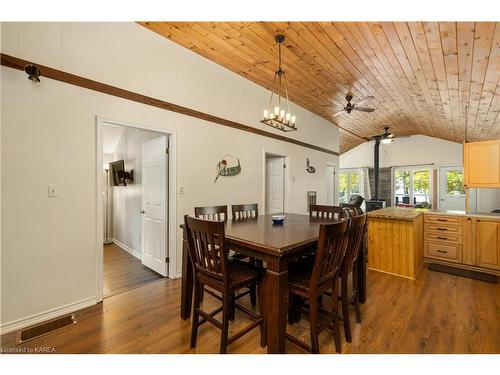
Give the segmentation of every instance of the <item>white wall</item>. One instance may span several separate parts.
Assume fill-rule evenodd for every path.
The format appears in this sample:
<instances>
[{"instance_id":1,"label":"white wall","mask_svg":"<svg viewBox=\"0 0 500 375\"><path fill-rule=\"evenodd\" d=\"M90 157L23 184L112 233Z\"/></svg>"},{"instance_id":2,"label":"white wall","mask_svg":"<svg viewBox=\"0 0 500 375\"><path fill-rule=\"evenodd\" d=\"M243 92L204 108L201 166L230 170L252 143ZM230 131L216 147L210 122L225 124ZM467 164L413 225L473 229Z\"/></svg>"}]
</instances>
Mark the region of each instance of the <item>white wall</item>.
<instances>
[{"instance_id":1,"label":"white wall","mask_svg":"<svg viewBox=\"0 0 500 375\"><path fill-rule=\"evenodd\" d=\"M416 135L410 137L397 139L390 144L380 144L380 167L386 167L423 164L447 165L452 166L459 165L463 165L463 149L462 144L431 137L420 135ZM344 153L340 157L340 168L373 167L374 160L374 141L363 143L356 147Z\"/></svg>"},{"instance_id":2,"label":"white wall","mask_svg":"<svg viewBox=\"0 0 500 375\"><path fill-rule=\"evenodd\" d=\"M136 256L141 257L142 251L141 234L142 236L142 216L140 212L142 205L142 142L153 139L162 135L158 133L131 128L125 128L117 144L113 154L113 160L124 160L125 170L127 171L134 170L134 181L124 186L116 186L112 187L113 193L112 215L113 231L113 239L134 252Z\"/></svg>"},{"instance_id":3,"label":"white wall","mask_svg":"<svg viewBox=\"0 0 500 375\"><path fill-rule=\"evenodd\" d=\"M389 145L380 144L380 167L388 167L412 165L427 164L434 164L434 168L438 169L439 174L439 166L463 166L463 148L462 144L431 137L421 135L417 135L406 138L397 139ZM373 155L374 141L366 142L340 155L340 168L348 168L373 167ZM496 208L500 208L500 189L470 189L470 211L489 212Z\"/></svg>"},{"instance_id":4,"label":"white wall","mask_svg":"<svg viewBox=\"0 0 500 375\"><path fill-rule=\"evenodd\" d=\"M184 186L184 195L177 195L177 222L181 224L184 214L193 212L193 206L250 202L263 203L263 156L265 151L289 156L289 180L288 211L306 212L306 190L318 190L318 203L325 200L325 167L327 163L338 164L338 157L291 144L213 124L197 119L43 78L41 84L31 84L23 72L1 67L2 114L2 218L1 323L6 330L56 314L64 307L69 310L96 302L96 288L96 115L122 121L175 132L177 139L177 188ZM2 23L2 52L93 79L277 133L259 122L262 111L268 101L268 91L136 24L127 23ZM328 121L292 104L300 130L286 135L338 152L339 132ZM222 178L214 185L216 163L226 154L236 155L241 159L242 173L234 177ZM60 191L59 198L47 198L47 184L58 184ZM177 271L181 269L181 231L177 230ZM317 171L313 176L304 170L307 156Z\"/></svg>"}]
</instances>

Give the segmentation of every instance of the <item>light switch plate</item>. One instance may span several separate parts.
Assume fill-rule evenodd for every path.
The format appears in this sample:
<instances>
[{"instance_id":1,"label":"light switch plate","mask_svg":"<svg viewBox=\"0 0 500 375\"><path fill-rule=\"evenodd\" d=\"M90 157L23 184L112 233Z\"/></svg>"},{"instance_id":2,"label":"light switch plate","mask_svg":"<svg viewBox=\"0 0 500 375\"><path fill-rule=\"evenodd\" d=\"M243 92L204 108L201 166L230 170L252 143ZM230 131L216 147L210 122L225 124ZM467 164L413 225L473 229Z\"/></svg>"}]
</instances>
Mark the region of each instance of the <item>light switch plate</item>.
<instances>
[{"instance_id":1,"label":"light switch plate","mask_svg":"<svg viewBox=\"0 0 500 375\"><path fill-rule=\"evenodd\" d=\"M50 184L52 185L48 185L48 197L58 197L58 190L56 185Z\"/></svg>"}]
</instances>

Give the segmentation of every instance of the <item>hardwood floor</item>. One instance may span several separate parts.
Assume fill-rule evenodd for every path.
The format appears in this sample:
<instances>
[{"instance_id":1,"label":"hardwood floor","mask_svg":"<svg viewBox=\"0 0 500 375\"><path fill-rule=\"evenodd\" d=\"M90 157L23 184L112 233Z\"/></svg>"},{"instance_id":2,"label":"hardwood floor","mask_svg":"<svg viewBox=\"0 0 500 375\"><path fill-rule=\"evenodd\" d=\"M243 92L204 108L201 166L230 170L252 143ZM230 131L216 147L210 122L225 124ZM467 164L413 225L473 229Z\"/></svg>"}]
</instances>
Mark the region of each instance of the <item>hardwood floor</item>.
<instances>
[{"instance_id":1,"label":"hardwood floor","mask_svg":"<svg viewBox=\"0 0 500 375\"><path fill-rule=\"evenodd\" d=\"M342 353L500 353L500 285L431 271L424 268L415 281L373 271L368 272L368 302L361 307L362 324L351 324L353 340L351 344L347 344L342 336ZM189 350L190 320L183 321L179 318L180 300L180 280L163 279L105 299L103 303L77 312L77 324L24 344L20 347L54 346L56 353L218 353L220 333L216 328L206 324L199 329L197 349ZM266 353L259 345L259 331L255 330L227 348L229 353ZM321 353L335 353L333 338L330 332L326 330L320 335ZM308 321L303 321L287 328L296 336L308 340ZM237 313L235 323L231 325L231 333L247 322L245 316ZM2 347L13 347L14 334L2 336ZM288 342L288 353L304 353L301 349ZM207 294L204 303L216 305L215 300Z\"/></svg>"},{"instance_id":2,"label":"hardwood floor","mask_svg":"<svg viewBox=\"0 0 500 375\"><path fill-rule=\"evenodd\" d=\"M103 290L104 296L106 297L120 293L156 280L164 278L157 273L142 265L141 261L130 254L115 244L104 245Z\"/></svg>"}]
</instances>

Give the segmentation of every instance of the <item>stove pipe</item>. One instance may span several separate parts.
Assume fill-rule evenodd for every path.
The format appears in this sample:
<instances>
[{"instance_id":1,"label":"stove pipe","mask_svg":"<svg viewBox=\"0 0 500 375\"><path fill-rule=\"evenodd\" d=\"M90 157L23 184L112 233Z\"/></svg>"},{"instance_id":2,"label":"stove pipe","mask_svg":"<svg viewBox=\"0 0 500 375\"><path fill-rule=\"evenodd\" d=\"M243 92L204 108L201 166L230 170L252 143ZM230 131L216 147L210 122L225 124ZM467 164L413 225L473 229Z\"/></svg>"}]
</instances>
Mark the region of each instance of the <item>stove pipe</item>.
<instances>
[{"instance_id":1,"label":"stove pipe","mask_svg":"<svg viewBox=\"0 0 500 375\"><path fill-rule=\"evenodd\" d=\"M376 139L375 141L374 150L374 193L372 197L372 200L378 201L379 185L379 157L380 139Z\"/></svg>"}]
</instances>

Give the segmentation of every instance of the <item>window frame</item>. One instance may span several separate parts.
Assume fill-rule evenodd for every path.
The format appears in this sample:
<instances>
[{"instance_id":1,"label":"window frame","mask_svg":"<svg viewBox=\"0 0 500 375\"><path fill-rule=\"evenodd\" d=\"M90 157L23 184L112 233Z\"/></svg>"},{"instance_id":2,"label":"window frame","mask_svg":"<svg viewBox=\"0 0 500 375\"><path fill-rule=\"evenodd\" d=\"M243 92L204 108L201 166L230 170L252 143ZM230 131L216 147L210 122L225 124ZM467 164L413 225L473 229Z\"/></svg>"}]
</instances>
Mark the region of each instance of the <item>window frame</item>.
<instances>
[{"instance_id":1,"label":"window frame","mask_svg":"<svg viewBox=\"0 0 500 375\"><path fill-rule=\"evenodd\" d=\"M362 183L362 175L360 169L354 168L346 168L344 169L339 169L339 179L338 196L339 204L342 203L348 203L350 198L353 193L351 191L351 175L357 174L358 178L358 184L359 192L353 194L357 194L361 195L362 193L363 188ZM340 183L340 178L341 174L347 174L347 185L346 202L342 202L341 199L340 192L341 194Z\"/></svg>"},{"instance_id":2,"label":"window frame","mask_svg":"<svg viewBox=\"0 0 500 375\"><path fill-rule=\"evenodd\" d=\"M392 190L393 194L392 199L392 203L396 208L396 196L398 195L396 192L396 173L399 171L407 171L410 173L409 190L409 196L410 204L414 206L414 174L416 171L427 170L429 171L429 204L433 205L434 191L434 165L430 164L426 164L422 165L416 165L400 166L396 166L392 168Z\"/></svg>"}]
</instances>

